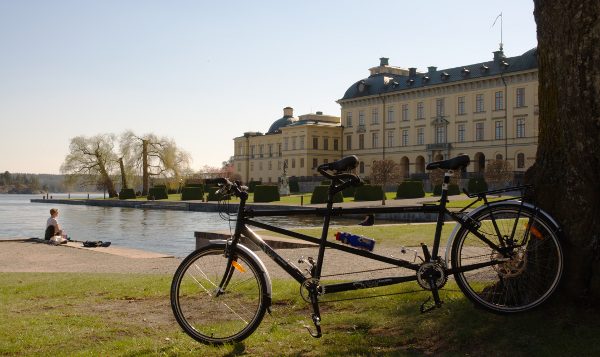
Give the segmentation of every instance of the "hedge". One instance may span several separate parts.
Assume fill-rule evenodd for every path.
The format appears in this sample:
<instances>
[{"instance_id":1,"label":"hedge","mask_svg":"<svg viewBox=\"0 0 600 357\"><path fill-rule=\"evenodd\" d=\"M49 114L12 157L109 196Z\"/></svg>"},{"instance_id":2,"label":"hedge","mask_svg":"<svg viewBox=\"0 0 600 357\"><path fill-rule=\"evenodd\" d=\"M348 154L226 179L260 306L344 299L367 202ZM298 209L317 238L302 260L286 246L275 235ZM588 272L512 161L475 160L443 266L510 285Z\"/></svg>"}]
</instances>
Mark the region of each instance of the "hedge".
<instances>
[{"instance_id":1,"label":"hedge","mask_svg":"<svg viewBox=\"0 0 600 357\"><path fill-rule=\"evenodd\" d=\"M294 180L290 180L289 182L289 186L290 192L296 193L300 192L300 190L298 181Z\"/></svg>"},{"instance_id":2,"label":"hedge","mask_svg":"<svg viewBox=\"0 0 600 357\"><path fill-rule=\"evenodd\" d=\"M342 191L343 197L354 197L356 189L356 186L350 186L348 187Z\"/></svg>"},{"instance_id":3,"label":"hedge","mask_svg":"<svg viewBox=\"0 0 600 357\"><path fill-rule=\"evenodd\" d=\"M451 182L448 187L448 195L458 195L461 193L459 188L457 184L452 184ZM439 185L435 185L433 192L433 196L441 196L442 186L441 184L437 184Z\"/></svg>"},{"instance_id":4,"label":"hedge","mask_svg":"<svg viewBox=\"0 0 600 357\"><path fill-rule=\"evenodd\" d=\"M121 200L128 199L135 199L136 197L136 195L134 189L129 188L127 189L122 189L119 193L119 199L123 199Z\"/></svg>"},{"instance_id":5,"label":"hedge","mask_svg":"<svg viewBox=\"0 0 600 357\"><path fill-rule=\"evenodd\" d=\"M167 191L165 186L156 186L151 188L150 187L147 198L149 200L156 199L154 200L168 199L168 196Z\"/></svg>"},{"instance_id":6,"label":"hedge","mask_svg":"<svg viewBox=\"0 0 600 357\"><path fill-rule=\"evenodd\" d=\"M354 199L356 201L368 201L383 200L383 191L382 186L376 185L363 185L357 187L355 192Z\"/></svg>"},{"instance_id":7,"label":"hedge","mask_svg":"<svg viewBox=\"0 0 600 357\"><path fill-rule=\"evenodd\" d=\"M416 198L420 198L425 197L425 193L422 181L418 180L415 181L408 180L404 181L398 186L397 191L396 198L399 199Z\"/></svg>"},{"instance_id":8,"label":"hedge","mask_svg":"<svg viewBox=\"0 0 600 357\"><path fill-rule=\"evenodd\" d=\"M202 187L187 186L182 189L181 200L203 200L204 195L204 191Z\"/></svg>"},{"instance_id":9,"label":"hedge","mask_svg":"<svg viewBox=\"0 0 600 357\"><path fill-rule=\"evenodd\" d=\"M280 197L278 187L273 185L256 185L254 191L254 202L268 202L279 201Z\"/></svg>"},{"instance_id":10,"label":"hedge","mask_svg":"<svg viewBox=\"0 0 600 357\"><path fill-rule=\"evenodd\" d=\"M315 186L313 193L311 197L311 204L316 204L327 203L329 186L323 185L319 186ZM343 196L341 192L339 192L334 195L333 200L334 203L339 203L343 202Z\"/></svg>"},{"instance_id":11,"label":"hedge","mask_svg":"<svg viewBox=\"0 0 600 357\"><path fill-rule=\"evenodd\" d=\"M248 184L248 192L253 193L255 191L255 187L259 185L262 185L262 182L260 181L250 181Z\"/></svg>"},{"instance_id":12,"label":"hedge","mask_svg":"<svg viewBox=\"0 0 600 357\"><path fill-rule=\"evenodd\" d=\"M467 189L469 193L475 193L484 192L488 190L488 186L484 178L482 177L472 177L474 178L470 178L468 182Z\"/></svg>"}]
</instances>

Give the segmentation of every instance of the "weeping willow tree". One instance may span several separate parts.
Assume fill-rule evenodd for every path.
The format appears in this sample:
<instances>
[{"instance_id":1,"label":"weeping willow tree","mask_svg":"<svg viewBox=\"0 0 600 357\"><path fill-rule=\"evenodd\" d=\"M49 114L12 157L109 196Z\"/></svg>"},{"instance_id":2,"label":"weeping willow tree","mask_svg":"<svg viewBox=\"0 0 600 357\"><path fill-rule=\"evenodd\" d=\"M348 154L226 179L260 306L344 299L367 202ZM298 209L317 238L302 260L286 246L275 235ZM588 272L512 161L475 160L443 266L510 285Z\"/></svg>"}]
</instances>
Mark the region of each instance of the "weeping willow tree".
<instances>
[{"instance_id":1,"label":"weeping willow tree","mask_svg":"<svg viewBox=\"0 0 600 357\"><path fill-rule=\"evenodd\" d=\"M69 147L69 151L60 169L62 173L79 177L84 179L88 178L95 181L101 186L106 189L110 197L116 197L117 195L111 176L116 166L117 161L117 157L115 153L115 145L116 139L114 135L110 134L101 134L92 137L78 136L71 139Z\"/></svg>"},{"instance_id":2,"label":"weeping willow tree","mask_svg":"<svg viewBox=\"0 0 600 357\"><path fill-rule=\"evenodd\" d=\"M169 177L179 181L185 171L189 169L190 159L190 155L186 152L178 148L174 140L164 137L159 137L154 134L146 134L142 136L137 135L131 131L127 131L120 136L120 151L126 167L141 173L142 179L142 195L147 195L149 187L150 177Z\"/></svg>"},{"instance_id":3,"label":"weeping willow tree","mask_svg":"<svg viewBox=\"0 0 600 357\"><path fill-rule=\"evenodd\" d=\"M536 162L527 173L527 180L535 185L535 198L540 206L551 213L562 225L565 256L565 271L562 292L571 297L585 297L597 303L600 296L600 169L600 58L600 3L596 0L563 1L535 0L534 16L537 22L539 79L539 135Z\"/></svg>"}]
</instances>

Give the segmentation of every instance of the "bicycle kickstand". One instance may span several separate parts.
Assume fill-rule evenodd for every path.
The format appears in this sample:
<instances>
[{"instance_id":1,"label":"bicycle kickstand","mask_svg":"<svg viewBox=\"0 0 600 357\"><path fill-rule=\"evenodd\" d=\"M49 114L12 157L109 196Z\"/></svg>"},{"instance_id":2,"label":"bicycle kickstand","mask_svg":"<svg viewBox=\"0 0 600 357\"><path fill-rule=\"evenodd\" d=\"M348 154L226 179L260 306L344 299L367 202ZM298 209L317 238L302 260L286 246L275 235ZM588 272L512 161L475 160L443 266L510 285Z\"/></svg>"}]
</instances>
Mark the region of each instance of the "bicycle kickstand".
<instances>
[{"instance_id":1,"label":"bicycle kickstand","mask_svg":"<svg viewBox=\"0 0 600 357\"><path fill-rule=\"evenodd\" d=\"M309 291L313 312L311 316L316 331L314 331L307 325L304 326L308 331L310 335L314 338L318 338L322 337L321 328L320 324L321 322L319 307L317 297L316 287L312 287Z\"/></svg>"},{"instance_id":2,"label":"bicycle kickstand","mask_svg":"<svg viewBox=\"0 0 600 357\"><path fill-rule=\"evenodd\" d=\"M441 306L443 302L440 300L438 290L432 278L429 283L432 288L432 295L434 299L434 303L430 306L429 307L425 307L431 299L431 297L429 297L422 303L420 307L420 311L421 313L425 313L437 308L441 307Z\"/></svg>"}]
</instances>

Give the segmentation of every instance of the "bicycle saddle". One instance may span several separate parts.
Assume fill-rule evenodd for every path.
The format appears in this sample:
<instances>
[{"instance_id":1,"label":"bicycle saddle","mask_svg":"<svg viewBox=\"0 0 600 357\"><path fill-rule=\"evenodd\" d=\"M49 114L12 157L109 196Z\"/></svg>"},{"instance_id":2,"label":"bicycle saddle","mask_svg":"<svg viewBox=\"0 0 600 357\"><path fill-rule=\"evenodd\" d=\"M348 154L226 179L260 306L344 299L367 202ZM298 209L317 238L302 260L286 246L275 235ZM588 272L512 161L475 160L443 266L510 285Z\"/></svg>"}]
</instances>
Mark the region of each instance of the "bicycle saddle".
<instances>
[{"instance_id":1,"label":"bicycle saddle","mask_svg":"<svg viewBox=\"0 0 600 357\"><path fill-rule=\"evenodd\" d=\"M339 172L346 171L350 171L358 166L359 160L356 155L351 155L330 163L320 165L318 168L319 171L323 171L327 170Z\"/></svg>"},{"instance_id":2,"label":"bicycle saddle","mask_svg":"<svg viewBox=\"0 0 600 357\"><path fill-rule=\"evenodd\" d=\"M427 170L433 170L438 168L446 170L455 170L464 167L468 166L470 162L470 159L468 155L460 155L451 159L445 160L429 163L426 167Z\"/></svg>"}]
</instances>

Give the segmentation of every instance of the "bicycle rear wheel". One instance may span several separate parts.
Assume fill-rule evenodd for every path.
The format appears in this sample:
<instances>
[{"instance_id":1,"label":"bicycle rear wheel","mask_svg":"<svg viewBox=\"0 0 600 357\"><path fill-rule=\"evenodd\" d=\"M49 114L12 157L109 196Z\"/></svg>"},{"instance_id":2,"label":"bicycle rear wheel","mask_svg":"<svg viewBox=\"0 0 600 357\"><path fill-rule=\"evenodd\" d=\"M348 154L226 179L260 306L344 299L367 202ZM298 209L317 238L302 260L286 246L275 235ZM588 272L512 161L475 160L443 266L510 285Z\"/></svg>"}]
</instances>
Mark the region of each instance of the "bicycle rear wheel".
<instances>
[{"instance_id":1,"label":"bicycle rear wheel","mask_svg":"<svg viewBox=\"0 0 600 357\"><path fill-rule=\"evenodd\" d=\"M468 265L496 261L500 263L464 272L454 274L457 284L466 296L478 306L497 313L511 313L529 310L538 306L548 299L558 286L563 268L563 254L558 235L554 226L541 214L528 207L511 204L497 204L478 212L471 217L480 225L478 232L497 245L502 241L511 248L512 255L509 259L489 246L471 232L464 228L460 229L452 245L451 259L453 269L461 269Z\"/></svg>"},{"instance_id":2,"label":"bicycle rear wheel","mask_svg":"<svg viewBox=\"0 0 600 357\"><path fill-rule=\"evenodd\" d=\"M198 341L208 344L219 344L240 341L249 336L259 325L263 317L268 304L267 283L258 263L251 257L243 251L238 249L235 253L233 263L228 267L228 258L224 255L225 249L225 244L213 244L198 250L189 255L179 266L173 278L171 289L171 304L173 312L179 324L187 334ZM230 275L225 286L218 288L226 273Z\"/></svg>"}]
</instances>

